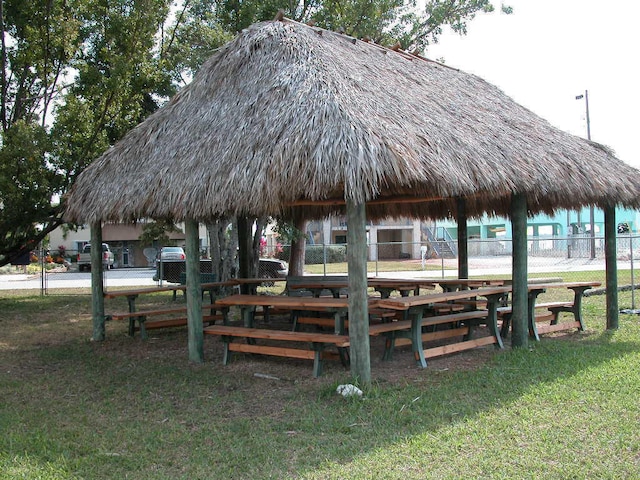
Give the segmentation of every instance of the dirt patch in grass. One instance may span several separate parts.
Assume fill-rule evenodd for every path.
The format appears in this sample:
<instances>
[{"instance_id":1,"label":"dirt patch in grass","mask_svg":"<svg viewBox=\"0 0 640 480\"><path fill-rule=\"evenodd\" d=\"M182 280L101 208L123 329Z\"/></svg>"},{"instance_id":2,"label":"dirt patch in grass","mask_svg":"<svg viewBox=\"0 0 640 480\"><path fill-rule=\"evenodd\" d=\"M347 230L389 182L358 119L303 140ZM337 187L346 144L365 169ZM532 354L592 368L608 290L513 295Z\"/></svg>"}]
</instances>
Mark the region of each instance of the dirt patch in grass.
<instances>
[{"instance_id":1,"label":"dirt patch in grass","mask_svg":"<svg viewBox=\"0 0 640 480\"><path fill-rule=\"evenodd\" d=\"M171 379L164 380L150 379L178 371L176 375L211 383L218 403L240 396L257 400L251 410L237 410L237 402L229 401L225 415L240 416L255 414L257 408L263 415L274 416L284 415L283 405L290 404L300 398L331 392L337 384L351 381L349 369L336 360L325 360L322 378L313 378L313 361L247 354L235 354L230 365L222 366L223 346L219 338L210 336L204 337L205 361L202 365L188 362L187 328L152 330L145 342L137 333L133 338L127 335L127 322L108 321L106 325L106 340L102 342L90 341L92 330L90 298L85 296L16 298L0 298L0 315L3 334L0 344L0 355L5 373L10 372L13 379L32 379L36 376L55 374L61 384L74 381L74 365L97 363L96 371L107 379L122 375L123 381L140 384L134 388L156 390L161 383L173 382L164 389L179 388ZM492 345L460 353L429 359L427 370L417 367L409 346L397 348L392 359L383 361L384 337L371 337L372 380L379 385L400 386L431 381L435 373L477 369L500 354ZM270 318L270 328L291 329L291 323L285 315ZM167 298L157 298L158 303L166 302ZM478 336L487 334L481 327Z\"/></svg>"},{"instance_id":2,"label":"dirt patch in grass","mask_svg":"<svg viewBox=\"0 0 640 480\"><path fill-rule=\"evenodd\" d=\"M313 361L236 353L228 366L222 365L223 345L218 337L204 335L204 364L189 362L187 328L151 330L145 342L137 332L133 338L127 335L128 322L110 321L106 323L106 341L92 342L91 300L89 296L33 297L20 298L0 297L0 379L6 379L18 396L24 395L26 403L34 393L44 403L68 402L67 395L94 400L98 404L115 404L118 418L138 419L142 413L153 424L161 424L169 414L191 421L207 422L206 411L215 411L217 418L250 422L255 418L269 418L288 422L292 410L308 408L318 400L320 409L326 403L343 401L335 392L336 385L352 382L349 369L336 360L326 360L322 377L313 378ZM457 372L479 370L502 354L491 345L459 353L428 359L427 369L418 368L409 346L397 348L392 359L383 361L384 337L371 337L371 368L374 387L390 389L412 386L427 390L442 381L443 377ZM290 320L285 316L273 316L269 328L291 329ZM127 311L126 301L108 303L106 312ZM585 334L557 333L552 336L565 341L577 341ZM158 297L145 300L149 308L171 302L170 298ZM477 336L486 335L485 328L478 328ZM23 392L23 385L31 385L33 389Z\"/></svg>"}]
</instances>

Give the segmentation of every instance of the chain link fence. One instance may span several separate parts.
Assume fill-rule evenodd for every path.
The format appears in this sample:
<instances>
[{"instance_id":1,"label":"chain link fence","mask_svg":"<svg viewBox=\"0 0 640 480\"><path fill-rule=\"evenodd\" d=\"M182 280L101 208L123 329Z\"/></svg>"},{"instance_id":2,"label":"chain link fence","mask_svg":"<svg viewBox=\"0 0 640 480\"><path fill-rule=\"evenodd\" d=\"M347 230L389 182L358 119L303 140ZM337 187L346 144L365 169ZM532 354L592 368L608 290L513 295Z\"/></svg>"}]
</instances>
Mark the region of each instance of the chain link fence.
<instances>
[{"instance_id":1,"label":"chain link fence","mask_svg":"<svg viewBox=\"0 0 640 480\"><path fill-rule=\"evenodd\" d=\"M529 257L528 268L530 277L551 277L569 281L590 280L604 278L604 238L585 235L575 235L567 238L551 237L530 237L528 244ZM370 276L443 278L457 276L457 241L449 240L417 244L404 242L377 243L368 245L368 272ZM77 262L77 251L50 251L41 249L32 252L30 265L5 267L0 270L0 289L37 289L43 294L89 293L90 271L81 272ZM497 276L510 279L512 246L510 239L473 239L468 240L469 276ZM175 278L168 279L159 274L165 267L154 261L140 267L121 267L105 270L103 281L105 288L151 286L179 281ZM347 274L347 244L316 244L306 246L305 274ZM634 290L636 285L635 270L640 258L640 236L631 234L619 234L617 238L617 252L619 285ZM265 247L261 253L259 277L283 276L281 261L289 262L290 248L287 244L271 248ZM202 249L203 264L210 267L208 250Z\"/></svg>"}]
</instances>

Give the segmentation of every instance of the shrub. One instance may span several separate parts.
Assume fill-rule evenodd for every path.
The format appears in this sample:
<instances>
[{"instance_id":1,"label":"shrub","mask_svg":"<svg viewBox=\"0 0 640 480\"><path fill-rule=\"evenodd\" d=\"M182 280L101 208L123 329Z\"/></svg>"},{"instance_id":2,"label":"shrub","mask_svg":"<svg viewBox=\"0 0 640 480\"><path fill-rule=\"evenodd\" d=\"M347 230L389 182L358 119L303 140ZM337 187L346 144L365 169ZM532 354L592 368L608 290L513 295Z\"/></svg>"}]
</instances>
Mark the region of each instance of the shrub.
<instances>
[{"instance_id":1,"label":"shrub","mask_svg":"<svg viewBox=\"0 0 640 480\"><path fill-rule=\"evenodd\" d=\"M324 252L326 249L326 263L340 263L346 261L346 246L340 245L333 245L325 247L321 245L311 245L306 247L305 258L305 264L322 264L324 261Z\"/></svg>"},{"instance_id":2,"label":"shrub","mask_svg":"<svg viewBox=\"0 0 640 480\"><path fill-rule=\"evenodd\" d=\"M322 264L324 261L324 251L326 248L326 263L337 263L346 262L346 245L333 245L329 246L317 245L307 245L305 251L305 264ZM290 259L291 249L290 245L283 245L280 251L275 255L279 259L289 262Z\"/></svg>"}]
</instances>

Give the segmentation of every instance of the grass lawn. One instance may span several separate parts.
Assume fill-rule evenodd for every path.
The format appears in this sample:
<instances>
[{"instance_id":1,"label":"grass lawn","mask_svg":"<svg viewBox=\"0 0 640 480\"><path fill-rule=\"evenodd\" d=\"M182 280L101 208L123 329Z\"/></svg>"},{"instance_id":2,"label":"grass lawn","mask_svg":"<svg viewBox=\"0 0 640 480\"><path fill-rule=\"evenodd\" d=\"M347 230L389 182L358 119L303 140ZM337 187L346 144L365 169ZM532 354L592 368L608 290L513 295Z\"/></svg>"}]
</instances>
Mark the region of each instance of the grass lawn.
<instances>
[{"instance_id":1,"label":"grass lawn","mask_svg":"<svg viewBox=\"0 0 640 480\"><path fill-rule=\"evenodd\" d=\"M586 332L550 335L530 348L497 352L488 347L431 360L428 369L417 369L408 351L398 350L392 362L381 362L377 357L381 350L374 350L373 384L362 399L345 399L335 394L336 385L351 381L339 362L327 362L324 376L314 380L310 362L248 355L222 367L220 341L205 337L205 364L189 364L185 329L155 331L147 342L127 337L124 323L108 322L106 342L91 342L90 298L85 295L40 296L2 292L0 302L0 479L287 479L570 478L640 478L640 317L620 315L620 330L606 333L604 295L585 298ZM630 305L630 292L620 292L620 307ZM107 304L107 308L127 309L124 302ZM164 302L168 299L158 295L149 302Z\"/></svg>"}]
</instances>

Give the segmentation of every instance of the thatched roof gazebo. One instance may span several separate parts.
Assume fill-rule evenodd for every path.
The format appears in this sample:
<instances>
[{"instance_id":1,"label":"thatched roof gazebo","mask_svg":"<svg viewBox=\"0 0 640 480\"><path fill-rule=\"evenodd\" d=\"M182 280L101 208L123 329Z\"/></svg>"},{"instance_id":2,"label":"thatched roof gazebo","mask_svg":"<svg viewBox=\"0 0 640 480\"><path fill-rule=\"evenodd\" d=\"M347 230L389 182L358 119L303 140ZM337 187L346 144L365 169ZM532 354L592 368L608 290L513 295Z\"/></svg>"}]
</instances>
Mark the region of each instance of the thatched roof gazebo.
<instances>
[{"instance_id":1,"label":"thatched roof gazebo","mask_svg":"<svg viewBox=\"0 0 640 480\"><path fill-rule=\"evenodd\" d=\"M597 204L611 212L616 204L640 208L640 173L614 156L606 147L560 131L482 79L418 56L393 50L328 31L286 20L255 24L215 53L190 83L167 104L126 135L79 176L67 199L66 219L98 226L105 221L132 221L146 217L185 220L188 233L194 224L229 215L248 216L274 215L291 218L321 218L334 213L347 214L350 234L349 266L354 288L366 293L366 259L365 218L396 216L424 218L489 214L511 215L514 221L514 248L521 245L514 261L514 312L521 308L523 293L515 286L523 274L526 300L526 214ZM366 332L366 298L352 294L350 317L355 342L368 343Z\"/></svg>"}]
</instances>

